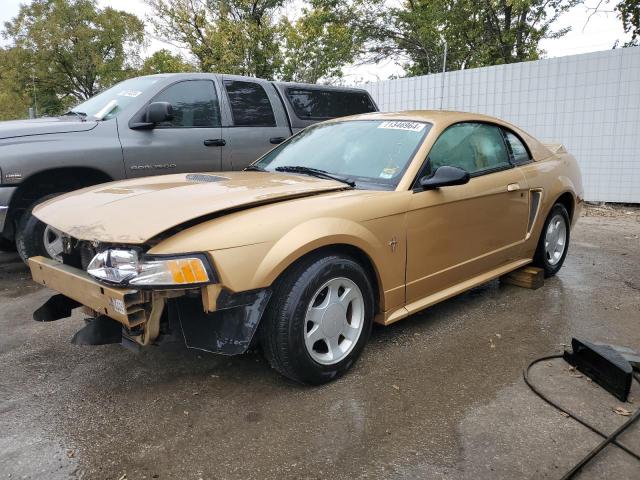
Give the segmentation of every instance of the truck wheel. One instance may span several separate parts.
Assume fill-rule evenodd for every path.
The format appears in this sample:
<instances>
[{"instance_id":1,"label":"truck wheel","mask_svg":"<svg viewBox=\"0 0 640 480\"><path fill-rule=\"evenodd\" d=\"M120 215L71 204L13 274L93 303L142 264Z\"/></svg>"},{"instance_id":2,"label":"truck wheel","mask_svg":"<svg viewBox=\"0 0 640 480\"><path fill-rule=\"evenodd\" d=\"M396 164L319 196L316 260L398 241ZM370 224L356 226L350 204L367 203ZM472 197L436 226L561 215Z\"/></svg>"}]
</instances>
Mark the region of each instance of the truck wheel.
<instances>
[{"instance_id":1,"label":"truck wheel","mask_svg":"<svg viewBox=\"0 0 640 480\"><path fill-rule=\"evenodd\" d=\"M33 204L26 210L20 218L17 226L15 238L16 248L21 259L26 263L28 259L33 256L42 256L59 261L63 261L61 255L63 250L62 237L60 231L50 226L46 225L35 217L32 213L33 209L39 204L57 195L57 194L45 196Z\"/></svg>"},{"instance_id":2,"label":"truck wheel","mask_svg":"<svg viewBox=\"0 0 640 480\"><path fill-rule=\"evenodd\" d=\"M361 353L368 339L371 330L374 310L373 288L366 272L358 263L349 257L338 255L330 255L322 258L315 257L309 258L290 270L276 282L272 299L260 328L260 340L265 356L273 368L290 379L306 384L322 384L337 378L349 370Z\"/></svg>"}]
</instances>

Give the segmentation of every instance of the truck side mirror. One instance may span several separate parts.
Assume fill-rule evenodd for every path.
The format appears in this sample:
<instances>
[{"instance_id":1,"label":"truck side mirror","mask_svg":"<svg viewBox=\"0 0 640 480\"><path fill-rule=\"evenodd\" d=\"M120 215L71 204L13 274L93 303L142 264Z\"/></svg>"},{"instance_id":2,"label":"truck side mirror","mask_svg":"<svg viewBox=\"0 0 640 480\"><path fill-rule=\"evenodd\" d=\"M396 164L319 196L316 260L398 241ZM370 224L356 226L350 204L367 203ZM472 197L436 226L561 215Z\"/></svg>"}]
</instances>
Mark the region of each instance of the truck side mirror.
<instances>
[{"instance_id":1,"label":"truck side mirror","mask_svg":"<svg viewBox=\"0 0 640 480\"><path fill-rule=\"evenodd\" d=\"M173 112L172 105L168 102L153 102L148 104L142 115L140 116L139 121L130 121L129 128L136 130L149 130L154 128L158 124L166 121L170 121L173 117Z\"/></svg>"},{"instance_id":2,"label":"truck side mirror","mask_svg":"<svg viewBox=\"0 0 640 480\"><path fill-rule=\"evenodd\" d=\"M173 114L172 105L168 102L153 102L148 105L146 111L146 123L156 124L171 120L173 118Z\"/></svg>"}]
</instances>

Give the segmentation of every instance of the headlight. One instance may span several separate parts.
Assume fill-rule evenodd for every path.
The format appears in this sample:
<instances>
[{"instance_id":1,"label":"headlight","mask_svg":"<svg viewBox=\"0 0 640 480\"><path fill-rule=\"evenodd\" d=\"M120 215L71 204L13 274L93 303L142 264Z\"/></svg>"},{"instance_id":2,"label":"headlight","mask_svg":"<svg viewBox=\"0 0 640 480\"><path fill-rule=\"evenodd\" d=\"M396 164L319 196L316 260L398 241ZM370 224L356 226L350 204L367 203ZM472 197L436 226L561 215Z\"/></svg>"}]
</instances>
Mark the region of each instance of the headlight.
<instances>
[{"instance_id":1,"label":"headlight","mask_svg":"<svg viewBox=\"0 0 640 480\"><path fill-rule=\"evenodd\" d=\"M109 249L95 255L87 268L87 272L93 277L110 283L121 284L126 284L134 286L181 286L196 285L211 282L213 277L208 268L208 264L204 256L196 255L169 257L140 257L138 250L120 249Z\"/></svg>"}]
</instances>

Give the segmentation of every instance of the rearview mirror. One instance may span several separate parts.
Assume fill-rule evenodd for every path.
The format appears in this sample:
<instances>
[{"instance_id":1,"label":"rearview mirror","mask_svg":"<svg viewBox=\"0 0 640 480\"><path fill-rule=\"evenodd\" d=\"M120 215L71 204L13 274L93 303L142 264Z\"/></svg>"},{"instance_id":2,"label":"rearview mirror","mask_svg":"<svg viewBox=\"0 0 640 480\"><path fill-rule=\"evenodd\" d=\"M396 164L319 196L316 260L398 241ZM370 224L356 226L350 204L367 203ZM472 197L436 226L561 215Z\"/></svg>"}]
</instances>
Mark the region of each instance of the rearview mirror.
<instances>
[{"instance_id":1,"label":"rearview mirror","mask_svg":"<svg viewBox=\"0 0 640 480\"><path fill-rule=\"evenodd\" d=\"M148 105L146 111L146 123L156 124L171 120L173 117L172 105L168 102L153 102Z\"/></svg>"},{"instance_id":2,"label":"rearview mirror","mask_svg":"<svg viewBox=\"0 0 640 480\"><path fill-rule=\"evenodd\" d=\"M437 168L433 175L427 177L426 175L419 180L419 185L425 189L433 189L448 186L459 185L468 183L470 179L470 176L468 172L460 168L451 166L442 166Z\"/></svg>"}]
</instances>

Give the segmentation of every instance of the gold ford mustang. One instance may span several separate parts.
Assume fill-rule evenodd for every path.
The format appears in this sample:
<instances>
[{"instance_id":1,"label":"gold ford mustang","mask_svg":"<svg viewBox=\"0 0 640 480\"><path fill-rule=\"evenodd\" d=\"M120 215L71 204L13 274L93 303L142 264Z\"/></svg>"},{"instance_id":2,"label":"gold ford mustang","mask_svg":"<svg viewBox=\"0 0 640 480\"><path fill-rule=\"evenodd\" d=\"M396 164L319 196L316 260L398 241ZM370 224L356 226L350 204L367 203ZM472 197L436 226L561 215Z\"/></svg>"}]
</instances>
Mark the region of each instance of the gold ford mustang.
<instances>
[{"instance_id":1,"label":"gold ford mustang","mask_svg":"<svg viewBox=\"0 0 640 480\"><path fill-rule=\"evenodd\" d=\"M86 326L73 337L76 344L120 343L137 348L174 336L184 340L187 347L225 354L240 354L258 343L272 366L283 375L303 383L320 384L346 372L362 352L374 321L386 326L445 299L528 264L543 268L546 276L554 275L561 267L567 253L571 227L577 220L582 204L582 184L577 162L560 144L542 144L517 127L491 117L465 113L418 111L355 116L313 125L272 150L242 172L183 174L134 179L91 187L50 200L33 211L37 218L63 233L62 263L38 256L29 260L33 279L59 292L33 314L36 320L47 321L68 317L74 308L82 306L90 318Z\"/></svg>"}]
</instances>

